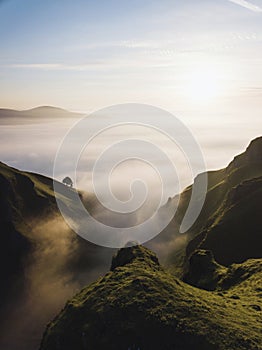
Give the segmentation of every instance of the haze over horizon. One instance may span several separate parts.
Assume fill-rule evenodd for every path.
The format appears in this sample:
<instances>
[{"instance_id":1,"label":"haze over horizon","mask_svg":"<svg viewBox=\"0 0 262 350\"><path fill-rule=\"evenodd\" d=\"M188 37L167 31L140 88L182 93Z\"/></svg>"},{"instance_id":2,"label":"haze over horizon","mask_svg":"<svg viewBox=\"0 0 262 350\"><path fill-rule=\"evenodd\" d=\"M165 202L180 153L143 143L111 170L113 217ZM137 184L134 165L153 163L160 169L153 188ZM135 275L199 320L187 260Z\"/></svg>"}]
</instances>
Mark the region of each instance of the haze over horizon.
<instances>
[{"instance_id":1,"label":"haze over horizon","mask_svg":"<svg viewBox=\"0 0 262 350\"><path fill-rule=\"evenodd\" d=\"M130 102L154 104L173 111L189 110L198 110L205 107L213 108L223 102L228 108L250 100L258 102L261 91L261 71L262 36L261 11L237 5L240 1L223 0L218 3L212 0L202 0L197 2L189 0L182 3L166 0L160 2L147 0L130 2L117 0L94 3L87 1L48 1L43 3L27 0L21 2L17 0L6 0L0 4L0 18L1 54L0 58L1 88L0 106L18 109L27 109L39 105L55 105L70 109L90 111L112 104ZM257 0L253 0L252 4L262 4Z\"/></svg>"},{"instance_id":2,"label":"haze over horizon","mask_svg":"<svg viewBox=\"0 0 262 350\"><path fill-rule=\"evenodd\" d=\"M0 3L0 107L22 110L43 106L54 106L77 112L90 113L106 106L123 103L141 103L157 106L174 114L189 128L202 148L208 169L216 169L224 167L230 162L233 156L243 151L252 139L261 135L262 127L262 36L261 1L222 0L176 1L136 0L132 2L116 0L95 2L80 0L73 2L68 0L39 2L31 0L5 0ZM41 126L26 124L1 125L1 160L13 166L51 176L54 156L60 141L74 122L54 120L51 124L43 115Z\"/></svg>"},{"instance_id":3,"label":"haze over horizon","mask_svg":"<svg viewBox=\"0 0 262 350\"><path fill-rule=\"evenodd\" d=\"M0 116L0 131L1 135L0 144L0 161L18 169L42 174L52 178L55 157L65 134L84 116L44 106L33 110L19 112L12 118L1 111ZM90 177L91 166L97 158L100 151L116 140L137 138L150 141L160 146L173 162L180 176L180 191L193 182L192 174L189 170L188 165L178 148L164 137L151 130L146 130L141 127L130 126L115 128L111 131L103 133L100 137L96 137L84 151L79 159L78 174L78 187L87 190L86 177ZM225 167L232 161L233 157L245 150L251 140L261 135L258 130L245 130L245 137L237 134L231 134L231 130L228 126L234 127L232 121L223 126L223 139L215 132L207 132L208 128L200 121L195 126L193 134L202 150L206 165L206 170L213 170ZM152 189L157 185L142 164L127 161L124 166L119 167L112 180L113 187L120 197L129 189L128 183L132 180L132 176L139 173L146 182L150 176ZM65 161L60 177L56 179L61 181L64 176L75 176L71 172L69 164ZM164 197L165 202L169 196L175 195L173 183L173 175L167 174L170 179L170 186L167 190L169 195ZM166 172L166 165L163 160L156 157L155 164ZM77 146L77 143L71 147L72 153ZM97 124L101 123L97 118ZM221 127L218 122L217 128ZM95 123L92 127L97 127Z\"/></svg>"}]
</instances>

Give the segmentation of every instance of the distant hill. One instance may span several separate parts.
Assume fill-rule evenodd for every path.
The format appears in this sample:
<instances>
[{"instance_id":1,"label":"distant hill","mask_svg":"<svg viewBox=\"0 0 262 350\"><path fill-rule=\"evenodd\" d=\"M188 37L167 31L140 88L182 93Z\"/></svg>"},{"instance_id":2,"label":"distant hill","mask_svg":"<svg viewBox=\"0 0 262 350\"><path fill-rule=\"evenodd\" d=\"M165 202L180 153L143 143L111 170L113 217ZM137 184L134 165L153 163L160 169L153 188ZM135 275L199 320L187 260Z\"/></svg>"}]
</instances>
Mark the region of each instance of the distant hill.
<instances>
[{"instance_id":1,"label":"distant hill","mask_svg":"<svg viewBox=\"0 0 262 350\"><path fill-rule=\"evenodd\" d=\"M68 111L61 108L54 107L50 106L42 106L31 109L19 111L11 109L0 109L0 125L6 125L15 123L20 124L36 122L42 121L46 119L55 119L59 118L63 119L72 118L79 118L83 117L83 114Z\"/></svg>"},{"instance_id":2,"label":"distant hill","mask_svg":"<svg viewBox=\"0 0 262 350\"><path fill-rule=\"evenodd\" d=\"M218 289L212 292L193 287L179 280L165 270L159 263L155 254L143 247L138 246L130 248L121 249L113 259L111 271L83 290L68 302L64 308L53 321L49 323L43 338L40 350L52 350L61 349L65 350L80 349L114 350L119 349L167 350L171 349L184 350L194 349L209 350L257 350L261 348L262 339L261 328L261 289L259 285L262 275L262 260L254 261L248 264L232 267L231 270L221 267L224 284L222 282ZM243 274L239 274L242 268Z\"/></svg>"},{"instance_id":3,"label":"distant hill","mask_svg":"<svg viewBox=\"0 0 262 350\"><path fill-rule=\"evenodd\" d=\"M166 263L172 267L176 268L183 267L189 257L195 249L200 248L212 250L217 261L222 264L227 265L234 263L242 262L250 258L258 258L262 257L262 237L261 233L262 221L261 211L262 205L262 136L251 142L244 153L235 157L233 161L224 169L208 172L208 190L204 206L199 217L186 236L188 242L178 249L175 243L177 238L182 237L179 231L180 224L189 202L191 193L192 186L190 186L181 194L179 206L176 215L169 225L152 243L152 247L160 245L165 242L166 246L170 248L166 250L168 256ZM165 210L168 210L168 206L172 206L175 199L171 199L162 210L164 215Z\"/></svg>"}]
</instances>

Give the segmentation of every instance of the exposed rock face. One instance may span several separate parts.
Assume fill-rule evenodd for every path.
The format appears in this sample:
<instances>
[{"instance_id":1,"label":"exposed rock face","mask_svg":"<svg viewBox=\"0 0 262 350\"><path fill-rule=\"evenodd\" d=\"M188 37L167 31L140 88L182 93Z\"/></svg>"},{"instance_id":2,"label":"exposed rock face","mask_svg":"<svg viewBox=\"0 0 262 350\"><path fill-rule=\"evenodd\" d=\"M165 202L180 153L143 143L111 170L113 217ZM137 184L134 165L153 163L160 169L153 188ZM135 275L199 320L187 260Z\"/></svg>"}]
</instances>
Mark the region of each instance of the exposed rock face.
<instances>
[{"instance_id":1,"label":"exposed rock face","mask_svg":"<svg viewBox=\"0 0 262 350\"><path fill-rule=\"evenodd\" d=\"M228 171L229 172L237 168L243 167L244 166L258 163L262 163L262 137L259 137L251 141L245 152L235 157L234 159L229 165L227 169Z\"/></svg>"},{"instance_id":2,"label":"exposed rock face","mask_svg":"<svg viewBox=\"0 0 262 350\"><path fill-rule=\"evenodd\" d=\"M215 289L220 278L227 269L220 265L215 262L214 257L211 251L203 250L196 250L192 255L189 260L189 265L187 273L184 276L184 281L194 286L208 290L215 290Z\"/></svg>"},{"instance_id":3,"label":"exposed rock face","mask_svg":"<svg viewBox=\"0 0 262 350\"><path fill-rule=\"evenodd\" d=\"M41 350L70 350L74 349L119 350L135 349L152 350L167 349L186 350L192 349L211 350L258 350L262 340L259 318L261 305L257 296L253 289L245 288L245 281L233 289L229 289L225 292L210 292L195 288L175 278L160 266L154 253L141 246L137 246L120 250L113 259L111 271L96 282L85 288L71 300L67 304L60 314L49 324L42 340ZM207 273L216 271L219 266L214 261L211 253L202 251L194 256L192 263L199 266L199 274L203 277L205 273L200 271L208 265ZM251 275L249 285L253 287L261 273L261 268Z\"/></svg>"},{"instance_id":4,"label":"exposed rock face","mask_svg":"<svg viewBox=\"0 0 262 350\"><path fill-rule=\"evenodd\" d=\"M148 266L152 268L153 269L160 269L160 267L159 262L157 257L152 251L144 249L140 246L135 246L133 247L123 248L118 251L112 258L111 271L114 271L117 267L121 267L131 263L135 260L138 262L144 263L146 258Z\"/></svg>"},{"instance_id":5,"label":"exposed rock face","mask_svg":"<svg viewBox=\"0 0 262 350\"><path fill-rule=\"evenodd\" d=\"M228 206L233 205L239 202L244 199L248 199L249 196L254 193L258 190L262 188L262 177L252 179L241 182L238 186L233 187L231 191L229 191L227 198L227 202Z\"/></svg>"}]
</instances>

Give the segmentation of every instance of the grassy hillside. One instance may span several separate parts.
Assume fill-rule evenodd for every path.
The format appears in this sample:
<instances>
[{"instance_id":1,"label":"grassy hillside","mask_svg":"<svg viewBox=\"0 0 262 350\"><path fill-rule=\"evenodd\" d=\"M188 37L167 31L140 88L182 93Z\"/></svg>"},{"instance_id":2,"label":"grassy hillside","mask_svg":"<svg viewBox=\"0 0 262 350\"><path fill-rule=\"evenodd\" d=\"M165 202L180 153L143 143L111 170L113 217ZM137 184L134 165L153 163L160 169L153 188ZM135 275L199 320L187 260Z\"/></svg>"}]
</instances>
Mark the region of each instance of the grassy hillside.
<instances>
[{"instance_id":1,"label":"grassy hillside","mask_svg":"<svg viewBox=\"0 0 262 350\"><path fill-rule=\"evenodd\" d=\"M180 350L193 349L210 350L214 349L225 350L257 350L261 348L262 341L261 326L261 290L259 282L262 274L261 261L257 263L257 269L250 274L237 276L237 268L233 267L229 271L224 270L223 281L230 280L235 273L235 281L225 287L220 282L220 288L211 292L193 287L177 279L171 275L160 266L154 253L143 247L139 246L120 250L117 256L113 259L111 271L102 278L84 289L66 304L65 309L48 325L40 350L71 349L117 349L121 350L134 349L152 350L157 349L176 349ZM247 266L238 266L238 269L249 270Z\"/></svg>"},{"instance_id":2,"label":"grassy hillside","mask_svg":"<svg viewBox=\"0 0 262 350\"><path fill-rule=\"evenodd\" d=\"M185 262L185 258L190 256L196 248L201 248L213 250L216 259L221 263L226 265L236 262L241 262L249 258L253 258L262 257L261 252L261 235L259 231L262 225L262 218L260 214L261 208L261 195L262 185L261 181L262 171L262 136L252 141L244 153L234 158L227 168L216 171L208 172L208 190L204 206L199 217L187 234L188 243L181 248L177 250L175 246L169 250L166 262L174 270L180 271L179 266L182 268ZM156 242L175 242L176 238L181 236L179 233L179 227L189 202L191 194L191 185L182 193L177 213L173 220L160 236L157 238ZM167 206L173 205L173 200L168 201Z\"/></svg>"},{"instance_id":3,"label":"grassy hillside","mask_svg":"<svg viewBox=\"0 0 262 350\"><path fill-rule=\"evenodd\" d=\"M177 214L167 229L146 246L153 246L173 275L178 272L187 284L176 279L161 267L153 253L141 247L133 250L121 250L112 263L112 271L99 281L87 288L72 301L48 329L43 344L43 349L55 349L54 342L65 345L75 343L80 350L88 348L86 339L93 344L100 334L104 335L97 346L90 348L104 349L104 341L114 344L111 349L128 349L134 342L146 349L163 348L158 339L168 339L169 348L187 349L198 343L199 349L258 349L257 322L261 316L258 298L261 294L261 264L255 258L261 257L261 228L262 138L255 139L242 155L236 157L227 168L207 173L209 180L207 198L200 216L190 232L182 236L177 232L190 198L191 186L183 192ZM1 292L0 320L2 324L0 332L0 348L16 350L34 350L40 340L18 342L21 336L31 338L40 335L44 326L73 294L92 281L108 269L113 251L96 246L82 239L66 225L58 210L53 191L53 180L46 177L17 170L0 163L0 278L4 282ZM59 199L68 210L74 212L74 201L75 190L59 184ZM86 204L91 211L98 205L88 193ZM183 240L183 244L177 244L177 238ZM173 205L172 198L166 206ZM68 338L64 338L64 333L68 333ZM240 321L243 314L244 320Z\"/></svg>"},{"instance_id":4,"label":"grassy hillside","mask_svg":"<svg viewBox=\"0 0 262 350\"><path fill-rule=\"evenodd\" d=\"M52 181L41 182L41 177L38 178L36 175L28 175L17 170L9 167L0 162L0 226L1 230L0 259L0 272L1 280L7 280L5 287L1 289L1 297L11 290L9 290L11 282L17 278L22 279L23 265L24 260L31 250L33 245L32 234L32 228L30 223L33 217L43 217L55 209L55 199L51 189Z\"/></svg>"},{"instance_id":5,"label":"grassy hillside","mask_svg":"<svg viewBox=\"0 0 262 350\"><path fill-rule=\"evenodd\" d=\"M213 252L216 259L223 265L228 265L234 262L242 262L249 258L258 258L262 257L261 249L262 245L261 225L262 223L261 213L262 203L262 177L249 180L243 182L229 191L218 213L214 216L213 223L207 228L202 240L198 245L199 248L209 249ZM189 256L195 241L194 239L186 249Z\"/></svg>"},{"instance_id":6,"label":"grassy hillside","mask_svg":"<svg viewBox=\"0 0 262 350\"><path fill-rule=\"evenodd\" d=\"M49 220L53 222L59 227L64 223L57 206L53 190L53 180L41 175L19 171L0 162L0 223L1 233L0 240L1 278L10 280L21 275L27 256L31 256L33 253L43 241L43 239L48 237L48 232L40 232L40 228L43 224L47 224ZM68 255L68 261L63 263L70 265L68 268L78 273L95 265L99 260L99 253L107 253L108 264L103 265L105 269L108 265L112 252L109 248L108 250L96 246L84 240L64 224L57 237L57 239L71 240L72 246L76 251L73 257ZM74 211L74 203L73 201L75 190L61 184L58 185L59 192L57 195L59 199L69 211ZM87 197L89 202L87 205L91 207L93 202L92 197ZM7 286L1 289L1 294L9 290ZM51 237L55 240L55 236Z\"/></svg>"},{"instance_id":7,"label":"grassy hillside","mask_svg":"<svg viewBox=\"0 0 262 350\"><path fill-rule=\"evenodd\" d=\"M53 190L53 180L40 175L19 171L0 162L0 278L3 283L0 292L1 301L0 310L0 348L7 349L33 350L37 347L45 325L52 316L56 313L66 300L85 285L107 270L113 253L112 250L96 246L86 241L80 237L68 227L61 216L57 206ZM74 210L73 196L76 192L60 183L58 196L64 205L70 210ZM92 197L87 195L88 207L92 206ZM23 337L22 341L18 340Z\"/></svg>"}]
</instances>

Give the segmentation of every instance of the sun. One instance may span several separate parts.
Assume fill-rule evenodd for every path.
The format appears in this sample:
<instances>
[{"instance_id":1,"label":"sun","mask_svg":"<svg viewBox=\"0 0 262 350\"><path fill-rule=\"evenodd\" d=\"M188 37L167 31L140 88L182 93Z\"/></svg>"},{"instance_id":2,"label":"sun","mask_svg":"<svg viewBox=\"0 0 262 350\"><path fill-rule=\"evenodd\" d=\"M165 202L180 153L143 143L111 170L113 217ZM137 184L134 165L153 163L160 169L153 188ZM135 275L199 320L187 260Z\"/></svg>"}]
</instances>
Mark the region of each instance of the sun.
<instances>
[{"instance_id":1,"label":"sun","mask_svg":"<svg viewBox=\"0 0 262 350\"><path fill-rule=\"evenodd\" d=\"M208 103L212 101L220 95L221 87L220 77L218 73L215 69L204 67L202 67L188 73L186 79L185 78L184 93L185 97L190 100L197 103Z\"/></svg>"}]
</instances>

